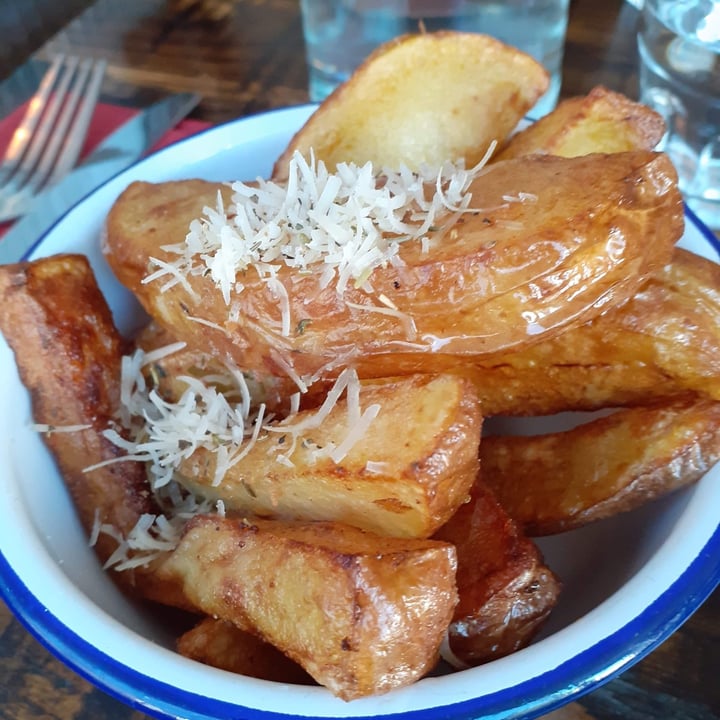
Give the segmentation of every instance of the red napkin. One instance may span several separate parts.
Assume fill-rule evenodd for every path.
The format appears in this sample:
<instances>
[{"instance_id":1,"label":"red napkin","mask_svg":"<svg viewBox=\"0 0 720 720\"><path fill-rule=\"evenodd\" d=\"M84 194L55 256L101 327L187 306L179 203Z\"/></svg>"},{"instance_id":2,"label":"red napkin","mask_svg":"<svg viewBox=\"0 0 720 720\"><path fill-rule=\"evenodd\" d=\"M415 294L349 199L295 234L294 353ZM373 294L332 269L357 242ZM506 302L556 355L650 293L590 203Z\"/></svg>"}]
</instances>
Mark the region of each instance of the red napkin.
<instances>
[{"instance_id":1,"label":"red napkin","mask_svg":"<svg viewBox=\"0 0 720 720\"><path fill-rule=\"evenodd\" d=\"M81 154L81 158L89 153L109 134L138 112L133 108L99 103L96 107ZM166 133L150 151L154 151L209 127L209 123L190 119L185 119ZM0 121L0 155L4 154L6 148L16 127L21 121L25 113L27 104L24 104Z\"/></svg>"},{"instance_id":2,"label":"red napkin","mask_svg":"<svg viewBox=\"0 0 720 720\"><path fill-rule=\"evenodd\" d=\"M109 134L138 112L137 109L100 103L96 107L81 154L81 159L88 154ZM207 128L211 125L205 122L189 119L185 119L167 132L151 149L148 154ZM3 155L15 129L21 121L27 108L25 104L0 121L0 157ZM0 224L0 238L11 225L10 223Z\"/></svg>"}]
</instances>

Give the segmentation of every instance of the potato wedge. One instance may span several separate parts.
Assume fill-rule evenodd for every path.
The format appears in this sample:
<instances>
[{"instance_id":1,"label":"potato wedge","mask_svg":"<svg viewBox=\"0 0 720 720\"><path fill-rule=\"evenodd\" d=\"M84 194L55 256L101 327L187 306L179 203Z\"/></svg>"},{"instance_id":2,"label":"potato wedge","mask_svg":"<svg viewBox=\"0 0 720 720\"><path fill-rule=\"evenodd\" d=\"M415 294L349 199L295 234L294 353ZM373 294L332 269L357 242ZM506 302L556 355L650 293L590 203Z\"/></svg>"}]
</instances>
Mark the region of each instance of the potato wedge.
<instances>
[{"instance_id":1,"label":"potato wedge","mask_svg":"<svg viewBox=\"0 0 720 720\"><path fill-rule=\"evenodd\" d=\"M537 155L490 166L471 186L476 207L497 209L464 216L427 255L419 243L404 243L398 253L403 264L376 269L371 278L376 297L350 286L341 295L332 285L320 290L316 272L299 275L286 265L278 265L277 280L286 292L289 334L284 334L278 293L252 271L243 275L243 291L232 295L230 307L208 274L190 274L184 282L161 291L160 282L144 283L150 258L173 259L163 246L182 240L191 221L202 214L203 207L214 202L218 186L197 181L152 185L136 182L116 202L107 220L107 258L119 279L134 292L154 319L188 344L233 359L239 367L259 372L310 379L335 374L343 364L355 365L362 376L369 376L377 356L409 352L427 355L440 352L481 357L521 348L588 320L633 295L646 276L667 263L685 222L672 164L664 155L640 151L569 159ZM522 191L535 200L508 202L504 198Z\"/></svg>"},{"instance_id":2,"label":"potato wedge","mask_svg":"<svg viewBox=\"0 0 720 720\"><path fill-rule=\"evenodd\" d=\"M247 676L283 683L298 684L313 684L312 679L305 671L270 644L228 622L207 617L181 636L177 642L177 650L181 655L210 666Z\"/></svg>"},{"instance_id":3,"label":"potato wedge","mask_svg":"<svg viewBox=\"0 0 720 720\"><path fill-rule=\"evenodd\" d=\"M538 547L520 531L516 523L511 519L479 475L468 501L433 537L452 543L457 551L457 583L459 599L448 633L449 661L462 667L478 665L509 654L527 645L556 605L561 588L561 582L546 565Z\"/></svg>"},{"instance_id":4,"label":"potato wedge","mask_svg":"<svg viewBox=\"0 0 720 720\"><path fill-rule=\"evenodd\" d=\"M416 376L362 387L359 398L363 410L377 405L380 411L343 457L336 460L321 451L329 447L340 447L353 428L346 397L341 398L318 427L311 422L318 412L304 410L259 438L241 460L227 470L220 484L213 485L218 455L201 447L179 466L180 481L192 491L211 499L222 499L227 509L266 517L300 520L336 520L381 534L399 537L428 537L453 514L459 505L465 501L478 469L481 422L477 400L469 382L453 376ZM292 428L310 422L309 428L294 436ZM291 463L279 462L287 457Z\"/></svg>"},{"instance_id":5,"label":"potato wedge","mask_svg":"<svg viewBox=\"0 0 720 720\"><path fill-rule=\"evenodd\" d=\"M86 257L81 255L58 255L29 262L0 266L0 331L14 353L21 380L31 394L33 419L38 427L49 426L42 436L56 463L71 496L80 521L89 537L97 525L113 526L115 534L99 533L93 548L101 564L105 564L118 548L117 534L126 538L143 515L160 515L161 510L149 488L145 463L116 462L86 472L88 467L123 456L125 452L105 438L103 431L112 426L120 401L120 367L126 344L115 327L111 313ZM111 573L110 578L127 594L191 611L195 607L184 595L179 583L160 580L155 572L156 564Z\"/></svg>"},{"instance_id":6,"label":"potato wedge","mask_svg":"<svg viewBox=\"0 0 720 720\"><path fill-rule=\"evenodd\" d=\"M695 392L687 388L692 382L692 376L673 378L666 376L660 367L639 362L603 361L593 364L591 360L566 365L549 359L546 364L532 364L534 346L517 353L500 355L484 362L465 357L440 354L429 356L406 354L378 357L366 373L382 376L390 372L401 374L432 372L456 375L470 381L475 388L484 418L500 415L511 416L530 416L547 415L570 410L592 410L613 406L633 406L650 404L662 399L693 397ZM565 337L572 343L580 329L562 333L552 345L560 347ZM543 353L550 346L549 342L542 344Z\"/></svg>"},{"instance_id":7,"label":"potato wedge","mask_svg":"<svg viewBox=\"0 0 720 720\"><path fill-rule=\"evenodd\" d=\"M542 153L570 157L599 152L612 153L642 149L651 150L657 146L665 131L664 121L657 111L598 85L586 96L570 98L563 101L550 113L512 137L492 161L497 161L515 158L535 153Z\"/></svg>"},{"instance_id":8,"label":"potato wedge","mask_svg":"<svg viewBox=\"0 0 720 720\"><path fill-rule=\"evenodd\" d=\"M378 48L319 108L294 137L275 165L273 177L287 178L287 164L296 150L308 158L311 151L331 169L341 162L352 162L361 165L369 160L379 167L399 168L402 164L416 170L422 162L435 166L463 158L469 168L481 160L493 141L501 143L549 86L548 72L529 55L485 35L445 31L434 33L402 36Z\"/></svg>"},{"instance_id":9,"label":"potato wedge","mask_svg":"<svg viewBox=\"0 0 720 720\"><path fill-rule=\"evenodd\" d=\"M509 515L531 536L559 533L637 507L653 499L698 480L720 457L720 403L708 400L695 400L621 410L564 432L528 437L495 436L483 438L481 446L481 463L483 479L491 488Z\"/></svg>"},{"instance_id":10,"label":"potato wedge","mask_svg":"<svg viewBox=\"0 0 720 720\"><path fill-rule=\"evenodd\" d=\"M188 525L183 539L161 569L164 578L181 583L186 594L206 613L258 634L302 666L315 680L346 700L389 691L419 679L436 664L441 643L457 601L455 585L456 556L452 545L438 541L385 538L337 523L290 523L197 516Z\"/></svg>"},{"instance_id":11,"label":"potato wedge","mask_svg":"<svg viewBox=\"0 0 720 720\"><path fill-rule=\"evenodd\" d=\"M610 310L591 322L519 352L499 357L483 368L480 362L472 372L485 414L547 414L567 409L596 409L600 407L646 404L662 399L697 393L720 401L720 265L677 247L670 264L653 274L636 295L620 308Z\"/></svg>"},{"instance_id":12,"label":"potato wedge","mask_svg":"<svg viewBox=\"0 0 720 720\"><path fill-rule=\"evenodd\" d=\"M87 258L79 255L61 255L26 263L0 266L0 330L14 353L21 379L31 394L34 423L50 428L41 436L55 459L75 504L79 518L87 533L91 533L96 521L111 524L121 533L128 533L142 514L157 511L153 499L148 491L145 468L139 463L115 463L87 473L84 468L124 454L101 434L110 424L119 405L120 364L125 345L113 323L109 308L98 287ZM116 548L116 540L102 534L94 547L103 564ZM132 581L133 573L128 573L115 578L124 582ZM72 432L62 431L70 427L79 428Z\"/></svg>"},{"instance_id":13,"label":"potato wedge","mask_svg":"<svg viewBox=\"0 0 720 720\"><path fill-rule=\"evenodd\" d=\"M513 353L501 354L486 360L439 354L429 358L405 354L376 359L373 370L379 374L429 371L457 374L470 380L475 385L484 415L544 415L569 410L592 410L601 408L651 404L660 400L701 395L720 401L720 264L676 247L671 263L653 274L636 295L620 307L611 309L592 321Z\"/></svg>"}]
</instances>

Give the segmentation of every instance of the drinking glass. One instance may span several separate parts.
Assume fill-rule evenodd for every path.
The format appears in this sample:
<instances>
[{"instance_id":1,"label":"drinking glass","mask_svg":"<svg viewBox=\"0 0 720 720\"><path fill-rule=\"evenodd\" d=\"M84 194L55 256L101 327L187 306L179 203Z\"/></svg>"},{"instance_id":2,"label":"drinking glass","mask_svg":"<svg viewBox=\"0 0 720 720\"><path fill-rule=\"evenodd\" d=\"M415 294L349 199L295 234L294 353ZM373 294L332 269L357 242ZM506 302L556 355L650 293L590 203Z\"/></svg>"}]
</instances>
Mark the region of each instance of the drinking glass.
<instances>
[{"instance_id":1,"label":"drinking glass","mask_svg":"<svg viewBox=\"0 0 720 720\"><path fill-rule=\"evenodd\" d=\"M666 121L667 131L659 147L669 154L678 171L680 188L688 205L707 225L716 230L720 229L720 0L645 0L638 37L640 68L640 100L660 112Z\"/></svg>"}]
</instances>

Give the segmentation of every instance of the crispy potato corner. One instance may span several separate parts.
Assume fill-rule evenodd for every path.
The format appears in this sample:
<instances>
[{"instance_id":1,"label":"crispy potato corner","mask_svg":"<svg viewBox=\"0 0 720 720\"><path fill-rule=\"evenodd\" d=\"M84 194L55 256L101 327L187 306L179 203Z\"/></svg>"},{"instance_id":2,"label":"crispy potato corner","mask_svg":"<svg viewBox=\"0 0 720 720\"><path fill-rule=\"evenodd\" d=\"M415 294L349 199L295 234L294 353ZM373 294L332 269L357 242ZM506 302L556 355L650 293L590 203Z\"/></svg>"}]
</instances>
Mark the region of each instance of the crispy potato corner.
<instances>
[{"instance_id":1,"label":"crispy potato corner","mask_svg":"<svg viewBox=\"0 0 720 720\"><path fill-rule=\"evenodd\" d=\"M560 103L555 110L512 137L504 149L493 159L505 160L535 153L542 153L568 157L579 156L595 152L615 153L641 149L652 150L657 146L665 131L664 120L655 110L598 85L586 96L570 98Z\"/></svg>"},{"instance_id":2,"label":"crispy potato corner","mask_svg":"<svg viewBox=\"0 0 720 720\"><path fill-rule=\"evenodd\" d=\"M455 582L456 558L454 546L438 541L385 538L339 523L291 523L198 516L189 522L185 535L160 572L166 579L181 582L187 595L203 612L254 632L304 667L315 679L345 700L386 692L413 682L431 670L438 660L439 649L457 601Z\"/></svg>"}]
</instances>

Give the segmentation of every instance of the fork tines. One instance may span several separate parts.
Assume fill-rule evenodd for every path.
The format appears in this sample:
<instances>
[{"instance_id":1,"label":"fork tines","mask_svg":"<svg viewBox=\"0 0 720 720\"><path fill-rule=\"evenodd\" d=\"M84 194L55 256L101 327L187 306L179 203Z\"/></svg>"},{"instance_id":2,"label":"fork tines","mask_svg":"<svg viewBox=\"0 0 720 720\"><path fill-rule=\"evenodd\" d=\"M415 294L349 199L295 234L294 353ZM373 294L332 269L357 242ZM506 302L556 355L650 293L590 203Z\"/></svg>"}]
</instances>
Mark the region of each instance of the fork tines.
<instances>
[{"instance_id":1,"label":"fork tines","mask_svg":"<svg viewBox=\"0 0 720 720\"><path fill-rule=\"evenodd\" d=\"M0 167L0 220L21 214L20 205L44 187L57 181L72 169L78 159L98 97L107 62L59 55L51 63L36 93L30 101L25 116L13 135ZM18 206L15 212L13 205Z\"/></svg>"}]
</instances>

